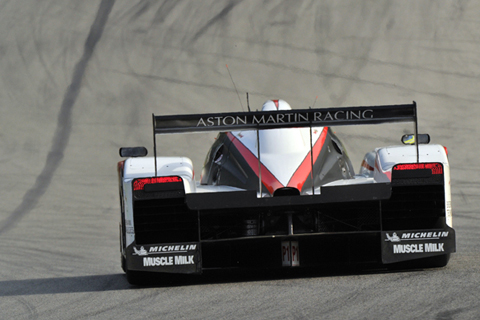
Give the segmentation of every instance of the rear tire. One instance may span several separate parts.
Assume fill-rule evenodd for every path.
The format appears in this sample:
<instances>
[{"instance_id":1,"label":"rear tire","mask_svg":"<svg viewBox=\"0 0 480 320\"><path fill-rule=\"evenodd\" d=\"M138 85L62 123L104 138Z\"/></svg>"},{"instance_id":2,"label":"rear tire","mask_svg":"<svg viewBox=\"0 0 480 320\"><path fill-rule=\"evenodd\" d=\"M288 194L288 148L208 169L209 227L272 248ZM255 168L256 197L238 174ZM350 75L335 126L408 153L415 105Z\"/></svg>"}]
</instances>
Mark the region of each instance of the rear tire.
<instances>
[{"instance_id":1,"label":"rear tire","mask_svg":"<svg viewBox=\"0 0 480 320\"><path fill-rule=\"evenodd\" d=\"M126 266L126 259L123 255L122 253L121 256L121 266L123 271L125 272L127 271Z\"/></svg>"}]
</instances>

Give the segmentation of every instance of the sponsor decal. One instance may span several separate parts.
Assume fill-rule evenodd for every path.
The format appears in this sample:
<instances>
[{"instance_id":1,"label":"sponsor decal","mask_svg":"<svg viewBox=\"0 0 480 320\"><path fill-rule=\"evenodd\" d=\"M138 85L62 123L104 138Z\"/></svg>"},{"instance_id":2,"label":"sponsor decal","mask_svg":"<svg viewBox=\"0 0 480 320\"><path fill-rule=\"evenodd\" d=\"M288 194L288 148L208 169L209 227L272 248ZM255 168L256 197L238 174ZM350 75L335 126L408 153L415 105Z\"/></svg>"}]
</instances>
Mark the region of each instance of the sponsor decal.
<instances>
[{"instance_id":1,"label":"sponsor decal","mask_svg":"<svg viewBox=\"0 0 480 320\"><path fill-rule=\"evenodd\" d=\"M371 109L367 109L363 110L340 110L332 112L323 112L285 113L276 112L271 114L255 115L235 115L203 117L199 118L196 127L210 127L261 124L271 124L294 123L325 121L352 120L372 119L374 116L374 111Z\"/></svg>"},{"instance_id":2,"label":"sponsor decal","mask_svg":"<svg viewBox=\"0 0 480 320\"><path fill-rule=\"evenodd\" d=\"M455 252L455 231L451 228L445 225L445 229L441 230L421 231L408 231L382 232L382 259L383 263L391 263L415 259L435 256Z\"/></svg>"},{"instance_id":3,"label":"sponsor decal","mask_svg":"<svg viewBox=\"0 0 480 320\"><path fill-rule=\"evenodd\" d=\"M129 234L134 234L134 227L126 227L126 233Z\"/></svg>"},{"instance_id":4,"label":"sponsor decal","mask_svg":"<svg viewBox=\"0 0 480 320\"><path fill-rule=\"evenodd\" d=\"M194 255L190 255L184 256L185 255L180 255L178 256L174 256L152 257L144 257L143 260L143 266L146 267L166 266L185 265L194 265L195 263Z\"/></svg>"},{"instance_id":5,"label":"sponsor decal","mask_svg":"<svg viewBox=\"0 0 480 320\"><path fill-rule=\"evenodd\" d=\"M153 272L184 273L200 273L202 269L201 247L199 243L185 243L181 244L149 245L130 245L127 249L129 259L127 259L127 267L131 270L142 270L146 268Z\"/></svg>"},{"instance_id":6,"label":"sponsor decal","mask_svg":"<svg viewBox=\"0 0 480 320\"><path fill-rule=\"evenodd\" d=\"M301 127L316 126L326 127L339 124L358 123L369 123L371 124L398 121L413 121L416 119L415 110L415 104L406 104L402 105L374 106L367 106L336 108L285 110L254 112L243 112L199 114L164 116L154 116L154 133L181 132L208 131L214 129L224 130L247 129L261 129L289 127L297 126Z\"/></svg>"},{"instance_id":7,"label":"sponsor decal","mask_svg":"<svg viewBox=\"0 0 480 320\"><path fill-rule=\"evenodd\" d=\"M414 253L435 252L444 252L444 243L423 243L421 244L407 244L403 245L401 244L397 244L393 245L393 254Z\"/></svg>"},{"instance_id":8,"label":"sponsor decal","mask_svg":"<svg viewBox=\"0 0 480 320\"><path fill-rule=\"evenodd\" d=\"M197 245L195 244L188 244L186 245L169 245L157 246L153 246L148 249L148 252L142 245L139 250L138 248L134 246L133 248L134 252L132 255L136 255L143 256L163 254L170 253L168 254L175 253L185 253L189 251L193 251L196 250Z\"/></svg>"},{"instance_id":9,"label":"sponsor decal","mask_svg":"<svg viewBox=\"0 0 480 320\"><path fill-rule=\"evenodd\" d=\"M394 232L390 237L389 233L385 233L386 238L385 241L396 242L416 240L424 240L433 239L437 240L443 238L447 238L449 234L449 232L447 231L437 231L433 232L406 232L402 233L401 237L398 236L396 232Z\"/></svg>"}]
</instances>

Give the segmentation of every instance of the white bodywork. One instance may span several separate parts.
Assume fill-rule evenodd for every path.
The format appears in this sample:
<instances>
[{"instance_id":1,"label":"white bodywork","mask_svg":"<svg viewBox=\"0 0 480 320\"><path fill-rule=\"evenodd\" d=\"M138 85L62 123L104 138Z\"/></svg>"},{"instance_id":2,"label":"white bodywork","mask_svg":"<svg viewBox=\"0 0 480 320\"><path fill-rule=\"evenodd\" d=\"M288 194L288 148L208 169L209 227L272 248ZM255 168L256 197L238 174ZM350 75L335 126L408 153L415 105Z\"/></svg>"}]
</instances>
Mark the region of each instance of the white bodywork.
<instances>
[{"instance_id":1,"label":"white bodywork","mask_svg":"<svg viewBox=\"0 0 480 320\"><path fill-rule=\"evenodd\" d=\"M185 191L186 193L195 192L194 174L192 161L188 158L184 157L157 157L157 176L180 176L184 181ZM153 157L144 157L142 158L130 158L125 161L124 170L124 183L130 183L134 178L151 177L155 176L155 163Z\"/></svg>"},{"instance_id":2,"label":"white bodywork","mask_svg":"<svg viewBox=\"0 0 480 320\"><path fill-rule=\"evenodd\" d=\"M263 130L259 132L260 148L260 156L262 164L277 178L280 183L286 186L297 169L298 165L307 157L311 150L310 128L290 128L288 129L281 129ZM254 155L258 158L257 131L238 131L231 133ZM312 128L312 145L314 145L320 137L323 131L323 127ZM284 148L288 145L288 149ZM287 163L292 165L284 165Z\"/></svg>"}]
</instances>

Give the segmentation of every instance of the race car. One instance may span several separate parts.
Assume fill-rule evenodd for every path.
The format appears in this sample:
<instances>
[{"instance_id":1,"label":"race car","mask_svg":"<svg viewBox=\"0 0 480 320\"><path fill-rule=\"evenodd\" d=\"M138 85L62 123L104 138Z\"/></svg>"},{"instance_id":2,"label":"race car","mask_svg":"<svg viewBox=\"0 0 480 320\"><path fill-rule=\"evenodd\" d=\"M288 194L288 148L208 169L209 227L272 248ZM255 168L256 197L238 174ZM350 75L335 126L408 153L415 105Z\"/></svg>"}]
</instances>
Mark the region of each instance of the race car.
<instances>
[{"instance_id":1,"label":"race car","mask_svg":"<svg viewBox=\"0 0 480 320\"><path fill-rule=\"evenodd\" d=\"M259 111L161 116L152 114L154 156L149 158L145 147L120 148L120 156L127 158L118 163L118 171L121 213L120 224L120 241L121 263L130 284L141 284L153 273L202 274L205 270L249 268L318 268L330 265L360 265L390 268L405 267L425 268L445 266L455 249L455 232L452 226L452 217L449 162L446 147L430 143L429 134L418 134L416 103L399 105L293 109L283 100L268 100ZM401 136L403 144L367 150L359 171L355 171L344 145L330 127L391 123L413 122L412 133ZM206 132L219 132L206 157L200 179L195 179L192 161L187 157L157 155L156 138L158 134Z\"/></svg>"}]
</instances>

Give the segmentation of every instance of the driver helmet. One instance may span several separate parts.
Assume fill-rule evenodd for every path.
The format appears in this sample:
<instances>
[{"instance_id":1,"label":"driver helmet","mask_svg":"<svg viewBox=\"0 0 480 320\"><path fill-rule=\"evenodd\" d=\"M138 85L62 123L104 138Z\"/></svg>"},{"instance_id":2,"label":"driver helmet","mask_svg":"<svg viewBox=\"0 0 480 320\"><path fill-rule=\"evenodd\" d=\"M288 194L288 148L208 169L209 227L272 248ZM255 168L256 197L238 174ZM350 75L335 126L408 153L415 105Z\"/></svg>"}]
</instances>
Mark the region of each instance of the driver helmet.
<instances>
[{"instance_id":1,"label":"driver helmet","mask_svg":"<svg viewBox=\"0 0 480 320\"><path fill-rule=\"evenodd\" d=\"M286 110L290 110L292 109L290 105L285 101L281 99L277 99L279 100L268 100L264 103L262 107L262 111L269 111Z\"/></svg>"}]
</instances>

